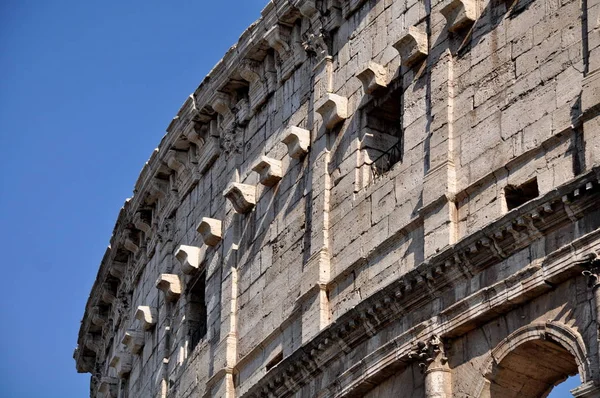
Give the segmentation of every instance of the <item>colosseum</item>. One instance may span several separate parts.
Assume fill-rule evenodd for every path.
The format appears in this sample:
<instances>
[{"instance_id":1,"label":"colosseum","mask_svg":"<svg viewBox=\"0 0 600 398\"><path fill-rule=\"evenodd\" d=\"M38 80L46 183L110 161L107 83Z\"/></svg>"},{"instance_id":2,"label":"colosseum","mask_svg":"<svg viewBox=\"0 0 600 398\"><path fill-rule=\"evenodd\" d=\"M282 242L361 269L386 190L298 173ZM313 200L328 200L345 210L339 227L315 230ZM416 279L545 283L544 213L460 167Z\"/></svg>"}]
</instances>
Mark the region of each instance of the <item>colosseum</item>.
<instances>
[{"instance_id":1,"label":"colosseum","mask_svg":"<svg viewBox=\"0 0 600 398\"><path fill-rule=\"evenodd\" d=\"M120 213L85 309L74 356L78 372L91 373L90 397L132 398L241 397L245 398L542 397L569 376L578 375L582 384L571 392L576 397L600 397L600 0L270 0L256 23L252 24L185 101L143 169Z\"/></svg>"}]
</instances>

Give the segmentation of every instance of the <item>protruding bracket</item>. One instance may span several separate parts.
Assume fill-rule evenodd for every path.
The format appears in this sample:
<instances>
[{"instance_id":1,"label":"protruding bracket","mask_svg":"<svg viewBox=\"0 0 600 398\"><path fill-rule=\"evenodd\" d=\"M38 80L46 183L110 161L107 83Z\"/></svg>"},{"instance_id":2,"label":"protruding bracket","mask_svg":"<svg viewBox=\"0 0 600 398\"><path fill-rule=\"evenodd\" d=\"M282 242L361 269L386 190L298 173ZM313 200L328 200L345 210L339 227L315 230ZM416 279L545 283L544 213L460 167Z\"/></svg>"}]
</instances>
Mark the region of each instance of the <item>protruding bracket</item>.
<instances>
[{"instance_id":1,"label":"protruding bracket","mask_svg":"<svg viewBox=\"0 0 600 398\"><path fill-rule=\"evenodd\" d=\"M260 64L256 61L248 59L243 59L240 63L238 67L238 71L241 77L248 82L252 84L259 82L261 79L259 73L260 68Z\"/></svg>"},{"instance_id":2,"label":"protruding bracket","mask_svg":"<svg viewBox=\"0 0 600 398\"><path fill-rule=\"evenodd\" d=\"M256 206L256 187L252 185L237 183L231 183L222 194L229 200L237 213L244 214L249 213Z\"/></svg>"},{"instance_id":3,"label":"protruding bracket","mask_svg":"<svg viewBox=\"0 0 600 398\"><path fill-rule=\"evenodd\" d=\"M92 306L90 313L92 325L93 324L96 326L100 327L104 326L107 320L105 315L103 315L101 311L99 306L94 306L93 308Z\"/></svg>"},{"instance_id":4,"label":"protruding bracket","mask_svg":"<svg viewBox=\"0 0 600 398\"><path fill-rule=\"evenodd\" d=\"M289 156L295 159L299 159L305 156L308 152L310 145L310 131L294 126L289 126L285 131L281 142L287 145L288 151Z\"/></svg>"},{"instance_id":5,"label":"protruding bracket","mask_svg":"<svg viewBox=\"0 0 600 398\"><path fill-rule=\"evenodd\" d=\"M220 220L204 217L203 216L200 223L197 228L197 232L201 234L204 243L209 246L215 246L221 241L222 237L222 223Z\"/></svg>"},{"instance_id":6,"label":"protruding bracket","mask_svg":"<svg viewBox=\"0 0 600 398\"><path fill-rule=\"evenodd\" d=\"M185 171L185 165L180 157L178 152L174 150L169 150L166 154L164 160L168 168L176 172L177 173L181 173L184 169Z\"/></svg>"},{"instance_id":7,"label":"protruding bracket","mask_svg":"<svg viewBox=\"0 0 600 398\"><path fill-rule=\"evenodd\" d=\"M151 179L149 190L151 198L160 199L164 199L167 195L168 188L167 187L168 183L164 180L155 177Z\"/></svg>"},{"instance_id":8,"label":"protruding bracket","mask_svg":"<svg viewBox=\"0 0 600 398\"><path fill-rule=\"evenodd\" d=\"M423 29L411 25L406 32L393 46L399 52L402 65L409 67L422 60L428 55L427 36Z\"/></svg>"},{"instance_id":9,"label":"protruding bracket","mask_svg":"<svg viewBox=\"0 0 600 398\"><path fill-rule=\"evenodd\" d=\"M103 376L99 381L97 397L102 398L117 398L118 394L118 379L114 377Z\"/></svg>"},{"instance_id":10,"label":"protruding bracket","mask_svg":"<svg viewBox=\"0 0 600 398\"><path fill-rule=\"evenodd\" d=\"M269 44L270 47L276 50L280 57L280 58L285 59L289 52L290 48L288 44L290 36L290 32L281 26L277 24L267 31L265 35L265 39Z\"/></svg>"},{"instance_id":11,"label":"protruding bracket","mask_svg":"<svg viewBox=\"0 0 600 398\"><path fill-rule=\"evenodd\" d=\"M110 283L104 283L102 288L101 291L101 300L105 303L109 304L113 304L115 302L116 298L113 291L112 287Z\"/></svg>"},{"instance_id":12,"label":"protruding bracket","mask_svg":"<svg viewBox=\"0 0 600 398\"><path fill-rule=\"evenodd\" d=\"M193 273L199 269L203 258L201 249L199 247L183 245L180 245L176 251L175 256L180 263L181 267L183 273L188 275Z\"/></svg>"},{"instance_id":13,"label":"protruding bracket","mask_svg":"<svg viewBox=\"0 0 600 398\"><path fill-rule=\"evenodd\" d=\"M118 261L114 261L110 264L109 273L110 275L120 280L122 280L123 276L124 276L126 268L126 264Z\"/></svg>"},{"instance_id":14,"label":"protruding bracket","mask_svg":"<svg viewBox=\"0 0 600 398\"><path fill-rule=\"evenodd\" d=\"M147 235L149 234L151 230L151 226L146 221L141 218L141 212L137 212L134 216L133 221L134 226L145 233Z\"/></svg>"},{"instance_id":15,"label":"protruding bracket","mask_svg":"<svg viewBox=\"0 0 600 398\"><path fill-rule=\"evenodd\" d=\"M102 349L103 349L102 344L102 340L100 334L94 334L88 333L85 337L84 343L85 347L97 354L101 353Z\"/></svg>"},{"instance_id":16,"label":"protruding bracket","mask_svg":"<svg viewBox=\"0 0 600 398\"><path fill-rule=\"evenodd\" d=\"M346 97L331 93L326 93L318 102L316 105L316 111L320 114L327 129L331 129L341 122L343 122L348 116L348 101Z\"/></svg>"},{"instance_id":17,"label":"protruding bracket","mask_svg":"<svg viewBox=\"0 0 600 398\"><path fill-rule=\"evenodd\" d=\"M124 352L119 352L113 356L108 366L115 368L117 373L120 378L124 378L131 372L132 366L132 355L128 353Z\"/></svg>"},{"instance_id":18,"label":"protruding bracket","mask_svg":"<svg viewBox=\"0 0 600 398\"><path fill-rule=\"evenodd\" d=\"M144 338L144 332L133 329L128 329L125 333L121 342L124 345L128 348L131 353L135 355L140 353L145 343Z\"/></svg>"},{"instance_id":19,"label":"protruding bracket","mask_svg":"<svg viewBox=\"0 0 600 398\"><path fill-rule=\"evenodd\" d=\"M474 0L453 0L440 10L445 19L446 17L448 29L451 32L456 32L465 28L473 24L476 19L476 5Z\"/></svg>"},{"instance_id":20,"label":"protruding bracket","mask_svg":"<svg viewBox=\"0 0 600 398\"><path fill-rule=\"evenodd\" d=\"M181 283L178 275L172 274L161 274L157 280L155 286L165 294L167 301L176 301L179 297L181 293Z\"/></svg>"},{"instance_id":21,"label":"protruding bracket","mask_svg":"<svg viewBox=\"0 0 600 398\"><path fill-rule=\"evenodd\" d=\"M144 306L138 306L135 314L135 318L139 320L142 324L144 329L147 330L153 329L158 320L156 307Z\"/></svg>"},{"instance_id":22,"label":"protruding bracket","mask_svg":"<svg viewBox=\"0 0 600 398\"><path fill-rule=\"evenodd\" d=\"M318 13L318 9L317 9L315 0L300 0L299 4L296 5L298 8L302 16L303 16L310 19L311 18L316 14Z\"/></svg>"},{"instance_id":23,"label":"protruding bracket","mask_svg":"<svg viewBox=\"0 0 600 398\"><path fill-rule=\"evenodd\" d=\"M130 252L135 255L137 254L139 250L139 245L135 244L131 238L132 231L128 228L126 228L123 232L123 247Z\"/></svg>"},{"instance_id":24,"label":"protruding bracket","mask_svg":"<svg viewBox=\"0 0 600 398\"><path fill-rule=\"evenodd\" d=\"M362 82L364 91L367 94L372 94L387 87L386 78L387 72L385 68L381 65L374 62L370 61L366 67L363 71L356 75L358 79Z\"/></svg>"},{"instance_id":25,"label":"protruding bracket","mask_svg":"<svg viewBox=\"0 0 600 398\"><path fill-rule=\"evenodd\" d=\"M225 93L219 91L216 92L211 105L214 110L226 119L232 117L231 104L231 100L229 95Z\"/></svg>"},{"instance_id":26,"label":"protruding bracket","mask_svg":"<svg viewBox=\"0 0 600 398\"><path fill-rule=\"evenodd\" d=\"M283 175L282 172L282 162L278 160L262 156L257 163L253 166L253 170L260 175L260 183L266 186L272 187L278 183L281 179Z\"/></svg>"}]
</instances>

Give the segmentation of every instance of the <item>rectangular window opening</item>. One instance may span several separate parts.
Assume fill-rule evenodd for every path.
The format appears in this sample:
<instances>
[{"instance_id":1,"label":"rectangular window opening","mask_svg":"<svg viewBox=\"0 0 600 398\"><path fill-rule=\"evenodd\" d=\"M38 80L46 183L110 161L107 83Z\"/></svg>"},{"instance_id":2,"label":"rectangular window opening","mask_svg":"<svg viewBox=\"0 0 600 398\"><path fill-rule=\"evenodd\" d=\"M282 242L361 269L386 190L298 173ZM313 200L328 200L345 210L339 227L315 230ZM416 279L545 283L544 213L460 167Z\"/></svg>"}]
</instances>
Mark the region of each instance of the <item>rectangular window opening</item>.
<instances>
[{"instance_id":1,"label":"rectangular window opening","mask_svg":"<svg viewBox=\"0 0 600 398\"><path fill-rule=\"evenodd\" d=\"M279 352L275 357L268 362L266 366L266 370L267 372L280 362L283 360L283 352Z\"/></svg>"},{"instance_id":2,"label":"rectangular window opening","mask_svg":"<svg viewBox=\"0 0 600 398\"><path fill-rule=\"evenodd\" d=\"M188 291L188 299L186 316L188 324L188 331L190 339L190 351L193 351L200 341L206 336L207 330L207 314L205 294L205 272L203 272L191 285L190 289Z\"/></svg>"},{"instance_id":3,"label":"rectangular window opening","mask_svg":"<svg viewBox=\"0 0 600 398\"><path fill-rule=\"evenodd\" d=\"M537 178L534 178L518 186L510 185L505 186L505 197L508 210L511 210L539 196L539 191L537 182Z\"/></svg>"}]
</instances>

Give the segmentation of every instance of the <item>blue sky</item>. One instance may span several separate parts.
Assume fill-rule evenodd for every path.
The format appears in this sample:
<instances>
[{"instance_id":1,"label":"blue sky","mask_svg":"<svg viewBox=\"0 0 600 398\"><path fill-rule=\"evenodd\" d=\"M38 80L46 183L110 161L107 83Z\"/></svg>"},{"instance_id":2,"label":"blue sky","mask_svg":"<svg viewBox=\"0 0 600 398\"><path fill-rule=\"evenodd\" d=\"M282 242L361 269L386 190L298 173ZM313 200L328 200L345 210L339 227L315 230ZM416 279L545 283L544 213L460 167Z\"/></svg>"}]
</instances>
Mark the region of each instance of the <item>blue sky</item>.
<instances>
[{"instance_id":1,"label":"blue sky","mask_svg":"<svg viewBox=\"0 0 600 398\"><path fill-rule=\"evenodd\" d=\"M85 304L120 208L131 192L139 172L183 102L248 25L258 18L266 0L238 0L223 2L195 0L159 1L2 0L0 4L0 117L0 241L3 245L0 266L4 276L0 334L0 396L8 398L64 398L88 396L89 374L77 375L72 357Z\"/></svg>"}]
</instances>

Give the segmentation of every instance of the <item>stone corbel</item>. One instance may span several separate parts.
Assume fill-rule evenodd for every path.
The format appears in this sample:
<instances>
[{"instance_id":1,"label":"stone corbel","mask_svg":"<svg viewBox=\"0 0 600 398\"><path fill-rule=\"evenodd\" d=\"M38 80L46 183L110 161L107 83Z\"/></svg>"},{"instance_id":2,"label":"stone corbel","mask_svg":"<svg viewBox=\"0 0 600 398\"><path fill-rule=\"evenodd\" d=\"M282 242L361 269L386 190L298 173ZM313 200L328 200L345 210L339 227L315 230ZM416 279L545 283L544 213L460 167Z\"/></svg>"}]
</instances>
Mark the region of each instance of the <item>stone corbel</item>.
<instances>
[{"instance_id":1,"label":"stone corbel","mask_svg":"<svg viewBox=\"0 0 600 398\"><path fill-rule=\"evenodd\" d=\"M118 379L113 377L103 376L99 381L97 398L117 398L118 394Z\"/></svg>"},{"instance_id":2,"label":"stone corbel","mask_svg":"<svg viewBox=\"0 0 600 398\"><path fill-rule=\"evenodd\" d=\"M123 232L123 247L130 252L135 255L137 254L139 250L139 246L132 241L131 236L132 232L130 228L126 228Z\"/></svg>"},{"instance_id":3,"label":"stone corbel","mask_svg":"<svg viewBox=\"0 0 600 398\"><path fill-rule=\"evenodd\" d=\"M104 326L107 320L106 316L100 311L100 307L98 306L94 306L93 308L92 306L90 313L92 325L93 324L96 326L100 327Z\"/></svg>"},{"instance_id":4,"label":"stone corbel","mask_svg":"<svg viewBox=\"0 0 600 398\"><path fill-rule=\"evenodd\" d=\"M147 235L145 236L149 235L149 234L151 230L151 226L146 221L141 218L141 212L137 212L134 216L132 224L138 229L142 231Z\"/></svg>"},{"instance_id":5,"label":"stone corbel","mask_svg":"<svg viewBox=\"0 0 600 398\"><path fill-rule=\"evenodd\" d=\"M299 159L305 156L308 152L310 145L310 131L294 126L289 126L285 131L283 135L282 143L286 144L288 148L288 152L289 156L295 159Z\"/></svg>"},{"instance_id":6,"label":"stone corbel","mask_svg":"<svg viewBox=\"0 0 600 398\"><path fill-rule=\"evenodd\" d=\"M158 199L161 200L167 197L167 181L155 177L151 179L149 190L150 196L154 200Z\"/></svg>"},{"instance_id":7,"label":"stone corbel","mask_svg":"<svg viewBox=\"0 0 600 398\"><path fill-rule=\"evenodd\" d=\"M274 49L279 55L281 60L284 60L288 55L290 51L289 43L290 34L285 28L277 24L267 31L265 35L265 39L268 43L270 47Z\"/></svg>"},{"instance_id":8,"label":"stone corbel","mask_svg":"<svg viewBox=\"0 0 600 398\"><path fill-rule=\"evenodd\" d=\"M108 304L112 304L115 302L116 298L112 289L112 287L110 283L104 283L102 288L101 291L101 299L104 303Z\"/></svg>"},{"instance_id":9,"label":"stone corbel","mask_svg":"<svg viewBox=\"0 0 600 398\"><path fill-rule=\"evenodd\" d=\"M131 353L135 355L140 353L145 343L144 338L144 332L132 329L128 329L125 333L121 342L124 345L128 348Z\"/></svg>"},{"instance_id":10,"label":"stone corbel","mask_svg":"<svg viewBox=\"0 0 600 398\"><path fill-rule=\"evenodd\" d=\"M165 294L167 301L176 301L179 297L181 293L181 283L178 275L172 274L161 274L157 280L155 286Z\"/></svg>"},{"instance_id":11,"label":"stone corbel","mask_svg":"<svg viewBox=\"0 0 600 398\"><path fill-rule=\"evenodd\" d=\"M102 345L102 339L100 335L101 334L94 334L88 333L85 338L84 343L85 347L97 354L101 353L103 348Z\"/></svg>"},{"instance_id":12,"label":"stone corbel","mask_svg":"<svg viewBox=\"0 0 600 398\"><path fill-rule=\"evenodd\" d=\"M379 64L374 62L370 61L364 70L357 74L357 78L362 82L364 91L366 94L370 94L374 93L379 90L383 89L387 87L386 78L387 72L385 68Z\"/></svg>"},{"instance_id":13,"label":"stone corbel","mask_svg":"<svg viewBox=\"0 0 600 398\"><path fill-rule=\"evenodd\" d=\"M249 89L250 109L254 112L262 105L265 103L268 94L268 90L261 78L260 73L260 64L256 61L245 59L240 64L238 68L241 77L249 83Z\"/></svg>"},{"instance_id":14,"label":"stone corbel","mask_svg":"<svg viewBox=\"0 0 600 398\"><path fill-rule=\"evenodd\" d=\"M474 0L453 0L440 10L442 14L446 18L449 32L456 32L473 24L476 19L476 5Z\"/></svg>"},{"instance_id":15,"label":"stone corbel","mask_svg":"<svg viewBox=\"0 0 600 398\"><path fill-rule=\"evenodd\" d=\"M221 241L222 237L222 223L220 220L209 218L203 217L200 223L197 228L197 230L201 235L204 243L209 246L215 246Z\"/></svg>"},{"instance_id":16,"label":"stone corbel","mask_svg":"<svg viewBox=\"0 0 600 398\"><path fill-rule=\"evenodd\" d=\"M121 262L116 261L112 261L109 270L109 274L114 277L120 280L122 280L123 277L125 273L126 268L126 264Z\"/></svg>"},{"instance_id":17,"label":"stone corbel","mask_svg":"<svg viewBox=\"0 0 600 398\"><path fill-rule=\"evenodd\" d=\"M185 136L187 140L191 142L199 148L203 147L205 141L203 137L196 131L194 127L187 129Z\"/></svg>"},{"instance_id":18,"label":"stone corbel","mask_svg":"<svg viewBox=\"0 0 600 398\"><path fill-rule=\"evenodd\" d=\"M180 158L179 152L174 150L168 150L165 156L164 161L168 168L174 171L178 174L185 170L184 160Z\"/></svg>"},{"instance_id":19,"label":"stone corbel","mask_svg":"<svg viewBox=\"0 0 600 398\"><path fill-rule=\"evenodd\" d=\"M138 306L135 314L135 318L139 320L142 324L144 329L149 330L153 328L156 324L158 320L156 308L148 306Z\"/></svg>"},{"instance_id":20,"label":"stone corbel","mask_svg":"<svg viewBox=\"0 0 600 398\"><path fill-rule=\"evenodd\" d=\"M319 101L316 105L316 111L320 114L327 129L331 129L341 122L343 122L348 116L348 101L346 97L331 93L326 93Z\"/></svg>"},{"instance_id":21,"label":"stone corbel","mask_svg":"<svg viewBox=\"0 0 600 398\"><path fill-rule=\"evenodd\" d=\"M428 47L427 45L428 41L426 33L422 29L412 25L401 38L393 45L400 55L402 65L409 67L422 60L428 55Z\"/></svg>"},{"instance_id":22,"label":"stone corbel","mask_svg":"<svg viewBox=\"0 0 600 398\"><path fill-rule=\"evenodd\" d=\"M235 107L237 120L240 125L246 125L252 116L249 100L248 98L242 98L236 103Z\"/></svg>"},{"instance_id":23,"label":"stone corbel","mask_svg":"<svg viewBox=\"0 0 600 398\"><path fill-rule=\"evenodd\" d=\"M283 175L282 170L282 162L278 160L262 156L257 163L253 166L253 170L260 175L260 183L266 186L272 187L278 183L281 179Z\"/></svg>"},{"instance_id":24,"label":"stone corbel","mask_svg":"<svg viewBox=\"0 0 600 398\"><path fill-rule=\"evenodd\" d=\"M310 19L319 12L316 6L316 1L314 0L301 0L296 3L296 4L302 16L303 16Z\"/></svg>"},{"instance_id":25,"label":"stone corbel","mask_svg":"<svg viewBox=\"0 0 600 398\"><path fill-rule=\"evenodd\" d=\"M229 95L223 92L217 91L212 101L211 106L218 114L222 116L223 120L223 124L220 128L224 128L230 124L234 119L234 115L231 109L231 99Z\"/></svg>"},{"instance_id":26,"label":"stone corbel","mask_svg":"<svg viewBox=\"0 0 600 398\"><path fill-rule=\"evenodd\" d=\"M193 273L199 269L203 259L201 248L193 246L181 245L177 248L175 255L176 259L180 262L182 271L183 273L188 275Z\"/></svg>"},{"instance_id":27,"label":"stone corbel","mask_svg":"<svg viewBox=\"0 0 600 398\"><path fill-rule=\"evenodd\" d=\"M229 200L237 213L244 214L249 213L256 206L256 187L252 185L237 183L231 183L222 194Z\"/></svg>"},{"instance_id":28,"label":"stone corbel","mask_svg":"<svg viewBox=\"0 0 600 398\"><path fill-rule=\"evenodd\" d=\"M120 378L124 378L131 372L132 366L132 355L128 353L124 352L119 352L113 356L108 366L115 368L117 373Z\"/></svg>"}]
</instances>

